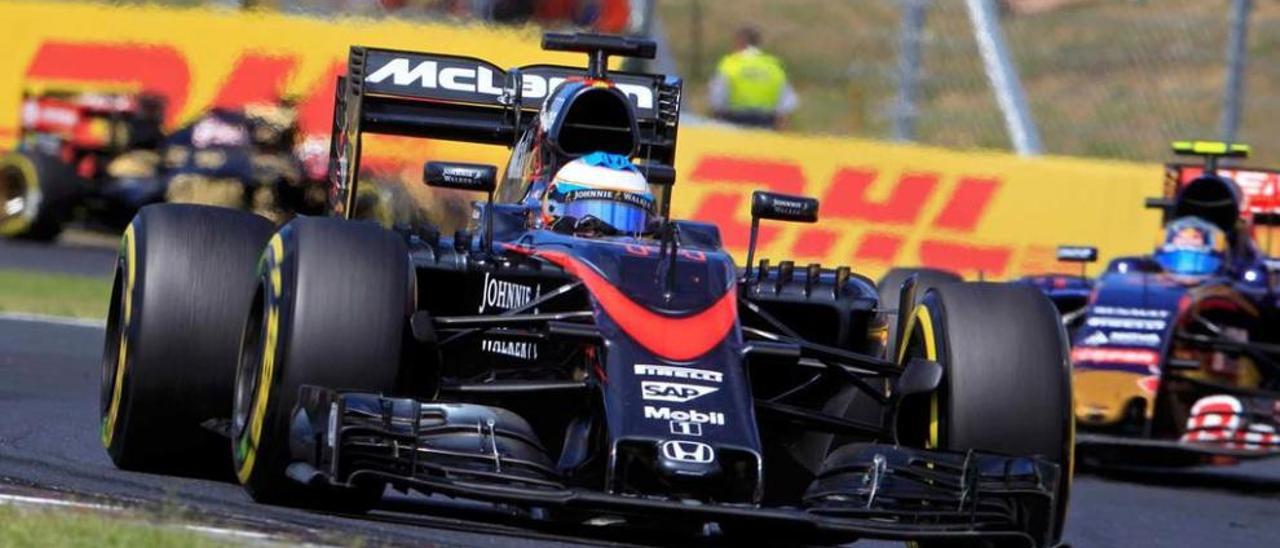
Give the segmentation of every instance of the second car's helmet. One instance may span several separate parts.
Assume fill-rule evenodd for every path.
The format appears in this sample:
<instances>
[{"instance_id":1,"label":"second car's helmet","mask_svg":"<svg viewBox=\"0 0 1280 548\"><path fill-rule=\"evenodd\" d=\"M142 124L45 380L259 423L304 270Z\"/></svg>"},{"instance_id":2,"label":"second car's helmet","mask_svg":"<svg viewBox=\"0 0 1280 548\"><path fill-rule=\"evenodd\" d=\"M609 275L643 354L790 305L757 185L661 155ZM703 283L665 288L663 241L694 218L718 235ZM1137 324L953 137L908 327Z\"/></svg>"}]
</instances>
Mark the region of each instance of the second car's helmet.
<instances>
[{"instance_id":1,"label":"second car's helmet","mask_svg":"<svg viewBox=\"0 0 1280 548\"><path fill-rule=\"evenodd\" d=\"M571 222L577 225L599 225L604 232L636 236L644 231L654 211L654 198L643 175L625 156L600 152L594 152L569 162L558 171L542 195L542 219L545 227L554 227L558 223Z\"/></svg>"},{"instance_id":2,"label":"second car's helmet","mask_svg":"<svg viewBox=\"0 0 1280 548\"><path fill-rule=\"evenodd\" d=\"M1167 272L1177 275L1190 276L1206 276L1218 272L1225 263L1226 237L1222 230L1215 225L1198 217L1184 217L1170 222L1166 227L1164 241L1155 254L1155 258Z\"/></svg>"}]
</instances>

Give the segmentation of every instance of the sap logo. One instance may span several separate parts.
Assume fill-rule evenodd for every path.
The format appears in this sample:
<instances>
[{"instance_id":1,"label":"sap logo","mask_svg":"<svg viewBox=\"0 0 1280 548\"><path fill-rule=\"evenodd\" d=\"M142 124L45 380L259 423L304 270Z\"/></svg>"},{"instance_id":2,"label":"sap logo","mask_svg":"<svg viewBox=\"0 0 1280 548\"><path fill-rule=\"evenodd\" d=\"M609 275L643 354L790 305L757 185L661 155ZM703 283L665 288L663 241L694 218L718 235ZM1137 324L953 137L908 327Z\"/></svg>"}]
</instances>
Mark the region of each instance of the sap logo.
<instances>
[{"instance_id":1,"label":"sap logo","mask_svg":"<svg viewBox=\"0 0 1280 548\"><path fill-rule=\"evenodd\" d=\"M635 375L673 378L721 383L724 375L720 372L691 368L644 364L634 364Z\"/></svg>"},{"instance_id":2,"label":"sap logo","mask_svg":"<svg viewBox=\"0 0 1280 548\"><path fill-rule=\"evenodd\" d=\"M490 273L486 272L483 283L483 293L479 307L478 312L483 313L488 309L510 310L524 306L540 295L540 286L533 287L508 281L500 280L491 277Z\"/></svg>"},{"instance_id":3,"label":"sap logo","mask_svg":"<svg viewBox=\"0 0 1280 548\"><path fill-rule=\"evenodd\" d=\"M712 463L715 459L715 451L710 445L700 442L680 440L671 440L661 443L661 451L664 458L675 461L699 464Z\"/></svg>"},{"instance_id":4,"label":"sap logo","mask_svg":"<svg viewBox=\"0 0 1280 548\"><path fill-rule=\"evenodd\" d=\"M441 66L437 60L422 60L415 65L409 58L394 58L374 71L365 78L365 82L377 84L389 80L393 85L400 86L416 85L425 89L439 89L488 95L498 97L504 94L503 88L494 83L497 78L505 79L506 75L482 65L468 66ZM534 73L524 72L520 77L522 97L528 99L542 99L547 97L567 79L555 76L549 77ZM615 82L614 87L631 99L638 109L649 110L654 109L654 95L652 89L643 85L619 83Z\"/></svg>"},{"instance_id":5,"label":"sap logo","mask_svg":"<svg viewBox=\"0 0 1280 548\"><path fill-rule=\"evenodd\" d=\"M642 399L675 402L687 402L702 396L716 392L719 388L655 381L642 381Z\"/></svg>"},{"instance_id":6,"label":"sap logo","mask_svg":"<svg viewBox=\"0 0 1280 548\"><path fill-rule=\"evenodd\" d=\"M717 412L702 412L695 410L678 410L674 411L667 407L661 407L645 406L644 411L644 415L646 419L652 419L685 422L721 426L725 425L725 417L723 413Z\"/></svg>"}]
</instances>

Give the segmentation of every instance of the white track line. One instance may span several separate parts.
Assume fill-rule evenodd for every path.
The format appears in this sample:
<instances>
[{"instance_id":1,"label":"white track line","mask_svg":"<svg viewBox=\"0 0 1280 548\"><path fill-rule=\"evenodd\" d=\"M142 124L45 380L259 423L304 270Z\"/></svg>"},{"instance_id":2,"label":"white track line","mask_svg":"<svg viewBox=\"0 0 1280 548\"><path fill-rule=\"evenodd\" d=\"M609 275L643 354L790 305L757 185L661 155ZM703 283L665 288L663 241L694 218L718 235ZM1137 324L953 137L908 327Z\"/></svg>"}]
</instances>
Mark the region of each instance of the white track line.
<instances>
[{"instance_id":1,"label":"white track line","mask_svg":"<svg viewBox=\"0 0 1280 548\"><path fill-rule=\"evenodd\" d=\"M71 317L29 313L0 311L0 320L20 321L38 323L45 323L77 327L96 328L105 328L105 320Z\"/></svg>"},{"instance_id":2,"label":"white track line","mask_svg":"<svg viewBox=\"0 0 1280 548\"><path fill-rule=\"evenodd\" d=\"M74 508L110 512L121 512L127 509L123 507L55 498L18 495L0 493L0 505L7 504L35 506L50 506ZM272 541L277 539L276 535L261 532L192 524L175 524L180 528L203 534L259 541Z\"/></svg>"},{"instance_id":3,"label":"white track line","mask_svg":"<svg viewBox=\"0 0 1280 548\"><path fill-rule=\"evenodd\" d=\"M98 510L103 511L121 511L125 509L121 507L62 499L6 494L0 493L0 504L20 504L69 507Z\"/></svg>"}]
</instances>

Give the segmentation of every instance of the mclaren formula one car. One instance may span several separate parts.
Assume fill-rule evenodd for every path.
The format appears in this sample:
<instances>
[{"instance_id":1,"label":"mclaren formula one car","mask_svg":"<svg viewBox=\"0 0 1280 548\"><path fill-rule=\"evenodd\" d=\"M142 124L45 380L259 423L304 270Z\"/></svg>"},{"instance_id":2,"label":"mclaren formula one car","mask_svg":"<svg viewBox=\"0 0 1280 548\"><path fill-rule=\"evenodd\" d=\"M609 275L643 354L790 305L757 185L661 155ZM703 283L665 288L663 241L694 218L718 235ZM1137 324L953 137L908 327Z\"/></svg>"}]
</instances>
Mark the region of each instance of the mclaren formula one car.
<instances>
[{"instance_id":1,"label":"mclaren formula one car","mask_svg":"<svg viewBox=\"0 0 1280 548\"><path fill-rule=\"evenodd\" d=\"M1248 150L1245 146L1206 142L1176 142L1175 153L1204 155L1206 164L1169 163L1164 196L1147 200L1147 206L1163 210L1165 238L1152 255L1115 258L1095 280L1082 276L1034 276L1022 281L1042 288L1057 304L1071 333L1079 448L1089 459L1110 464L1177 465L1221 463L1280 454L1280 343L1280 280L1268 246L1279 210L1276 198L1280 174L1273 170L1217 167L1219 158L1244 157ZM1087 263L1096 260L1097 248L1066 246L1059 249L1059 260Z\"/></svg>"},{"instance_id":2,"label":"mclaren formula one car","mask_svg":"<svg viewBox=\"0 0 1280 548\"><path fill-rule=\"evenodd\" d=\"M879 302L874 284L852 270L765 260L741 270L723 248L715 225L667 218L682 89L680 80L667 76L605 71L609 55L653 56L653 42L615 37L547 34L544 48L589 53L587 68L539 65L503 70L479 59L354 46L337 92L327 217L299 217L280 228L236 210L170 204L143 208L124 234L104 355L101 411L103 444L118 467L154 471L231 469L255 501L353 511L372 507L387 488L490 502L525 512L531 519L583 525L622 524L791 543L842 542L863 538L1037 546L1056 545L1063 529L1072 464L1068 345L1052 303L1032 287L977 283L940 285L917 299L913 278L905 279L892 302ZM373 132L513 147L508 168L432 161L423 166L425 184L480 193L470 226L442 237L440 227L383 227L347 218L355 196L362 135ZM564 193L566 207L552 222L545 217L550 175L595 160L647 188L593 187ZM758 192L751 203L753 221L815 222L819 205L814 199ZM585 214L578 204L609 199L637 217ZM890 321L905 335L891 351L883 345ZM625 231L620 222L648 219Z\"/></svg>"},{"instance_id":3,"label":"mclaren formula one car","mask_svg":"<svg viewBox=\"0 0 1280 548\"><path fill-rule=\"evenodd\" d=\"M144 205L163 202L202 203L240 207L282 219L295 212L321 212L324 204L324 164L322 158L318 170L306 170L305 157L295 153L296 115L292 107L282 104L252 104L239 109L213 109L171 134L163 133L164 103L160 97L136 93L52 89L26 93L17 150L0 153L0 237L48 240L56 237L69 222L90 228L120 231Z\"/></svg>"}]
</instances>

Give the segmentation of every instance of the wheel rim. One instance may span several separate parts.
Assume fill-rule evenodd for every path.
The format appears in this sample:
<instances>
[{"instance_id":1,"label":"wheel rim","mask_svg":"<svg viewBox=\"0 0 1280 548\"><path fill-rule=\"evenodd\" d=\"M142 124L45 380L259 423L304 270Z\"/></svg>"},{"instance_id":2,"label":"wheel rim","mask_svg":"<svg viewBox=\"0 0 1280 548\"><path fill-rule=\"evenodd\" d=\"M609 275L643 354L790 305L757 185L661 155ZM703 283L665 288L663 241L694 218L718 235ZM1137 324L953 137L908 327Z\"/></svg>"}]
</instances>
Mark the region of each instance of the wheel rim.
<instances>
[{"instance_id":1,"label":"wheel rim","mask_svg":"<svg viewBox=\"0 0 1280 548\"><path fill-rule=\"evenodd\" d=\"M107 417L111 406L120 360L119 355L125 333L121 326L124 306L122 301L123 283L121 272L124 267L122 259L113 283L106 328L106 338L101 367L102 373L100 396L100 413L103 418Z\"/></svg>"},{"instance_id":2,"label":"wheel rim","mask_svg":"<svg viewBox=\"0 0 1280 548\"><path fill-rule=\"evenodd\" d=\"M23 216L28 208L27 198L29 187L23 172L15 166L9 165L0 167L0 224L4 223L10 219Z\"/></svg>"},{"instance_id":3,"label":"wheel rim","mask_svg":"<svg viewBox=\"0 0 1280 548\"><path fill-rule=\"evenodd\" d=\"M261 356L261 345L266 327L263 289L261 285L254 298L243 335L239 362L237 368L232 420L232 438L239 441L246 433L258 386L262 361Z\"/></svg>"}]
</instances>

